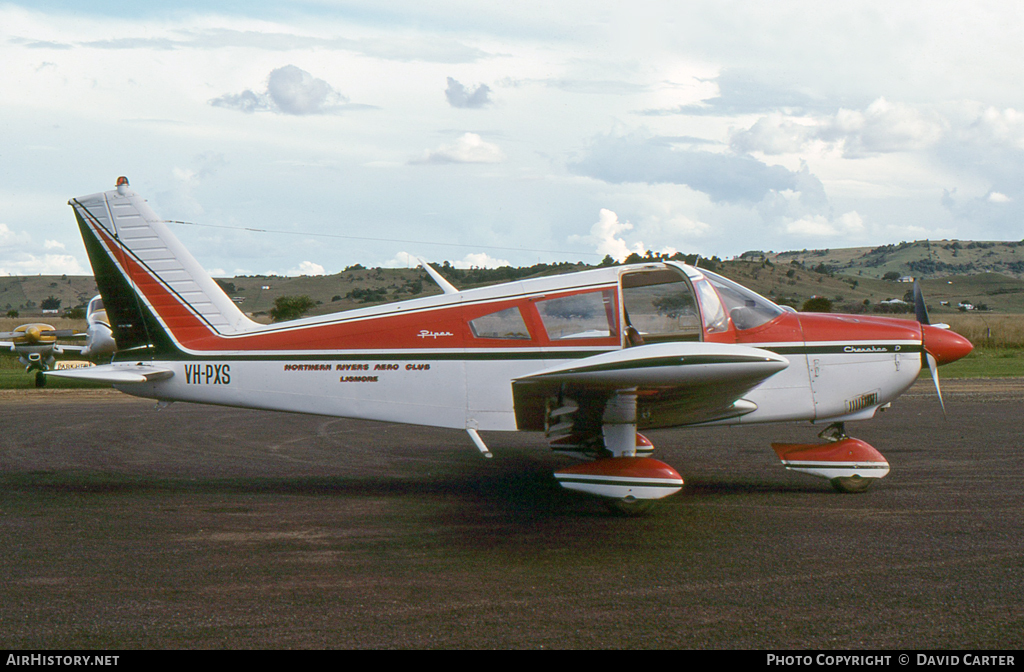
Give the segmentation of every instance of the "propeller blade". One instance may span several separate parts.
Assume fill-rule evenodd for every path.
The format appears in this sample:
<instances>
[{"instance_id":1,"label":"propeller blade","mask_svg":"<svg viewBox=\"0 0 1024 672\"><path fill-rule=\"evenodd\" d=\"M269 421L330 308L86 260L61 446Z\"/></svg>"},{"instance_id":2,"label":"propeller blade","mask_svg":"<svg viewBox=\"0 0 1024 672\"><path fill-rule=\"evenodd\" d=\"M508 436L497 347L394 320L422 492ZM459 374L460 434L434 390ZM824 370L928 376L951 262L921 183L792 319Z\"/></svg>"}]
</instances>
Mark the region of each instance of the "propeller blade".
<instances>
[{"instance_id":1,"label":"propeller blade","mask_svg":"<svg viewBox=\"0 0 1024 672\"><path fill-rule=\"evenodd\" d=\"M914 305L916 318L919 323L927 325L930 324L929 318L923 295L923 293L917 280L915 280L913 290Z\"/></svg>"},{"instance_id":2,"label":"propeller blade","mask_svg":"<svg viewBox=\"0 0 1024 672\"><path fill-rule=\"evenodd\" d=\"M948 419L946 413L940 387L936 359L930 354L924 351L924 355L936 389L940 404L943 413L944 419Z\"/></svg>"},{"instance_id":3,"label":"propeller blade","mask_svg":"<svg viewBox=\"0 0 1024 672\"><path fill-rule=\"evenodd\" d=\"M922 358L927 365L933 380L943 414L944 419L948 419L945 409L944 402L942 397L938 374L938 364L936 358L925 349L925 330L922 326ZM930 321L922 291L918 282L915 278L913 292L915 315L918 322L923 325L930 325Z\"/></svg>"}]
</instances>

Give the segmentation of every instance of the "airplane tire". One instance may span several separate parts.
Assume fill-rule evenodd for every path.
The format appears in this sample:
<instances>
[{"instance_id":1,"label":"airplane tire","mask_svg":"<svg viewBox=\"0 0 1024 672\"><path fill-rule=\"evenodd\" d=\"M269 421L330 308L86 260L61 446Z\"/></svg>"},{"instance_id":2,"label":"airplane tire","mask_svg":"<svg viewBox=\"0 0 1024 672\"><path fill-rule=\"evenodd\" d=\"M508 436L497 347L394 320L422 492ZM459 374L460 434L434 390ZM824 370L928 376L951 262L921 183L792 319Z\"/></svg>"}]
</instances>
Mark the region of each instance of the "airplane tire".
<instances>
[{"instance_id":1,"label":"airplane tire","mask_svg":"<svg viewBox=\"0 0 1024 672\"><path fill-rule=\"evenodd\" d=\"M835 490L841 493L852 494L866 492L874 479L857 476L852 477L842 477L831 479L831 483Z\"/></svg>"},{"instance_id":2,"label":"airplane tire","mask_svg":"<svg viewBox=\"0 0 1024 672\"><path fill-rule=\"evenodd\" d=\"M35 378L35 388L42 388L46 386L46 377L42 371L36 371Z\"/></svg>"},{"instance_id":3,"label":"airplane tire","mask_svg":"<svg viewBox=\"0 0 1024 672\"><path fill-rule=\"evenodd\" d=\"M648 499L622 498L624 499L611 499L606 501L606 505L611 513L625 517L634 517L643 515L649 512L655 504L656 500Z\"/></svg>"}]
</instances>

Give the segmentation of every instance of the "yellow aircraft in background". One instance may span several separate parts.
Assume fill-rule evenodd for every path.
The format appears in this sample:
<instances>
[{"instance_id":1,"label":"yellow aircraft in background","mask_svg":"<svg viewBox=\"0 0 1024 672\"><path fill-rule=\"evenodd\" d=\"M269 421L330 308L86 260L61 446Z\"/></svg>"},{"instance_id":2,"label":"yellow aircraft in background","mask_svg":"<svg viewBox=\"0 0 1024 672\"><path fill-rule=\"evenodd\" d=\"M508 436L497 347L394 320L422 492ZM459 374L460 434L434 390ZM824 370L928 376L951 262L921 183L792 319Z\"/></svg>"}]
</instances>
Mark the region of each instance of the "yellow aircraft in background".
<instances>
[{"instance_id":1,"label":"yellow aircraft in background","mask_svg":"<svg viewBox=\"0 0 1024 672\"><path fill-rule=\"evenodd\" d=\"M87 313L87 330L83 332L72 329L59 330L46 323L31 323L18 326L12 332L0 332L0 350L5 349L17 354L27 373L35 371L35 387L45 387L45 372L53 368L61 369L65 363L71 368L78 366L92 366L87 362L58 362L55 356L73 353L86 357L114 353L117 349L101 296L96 296L90 301ZM86 338L86 345L70 345L57 343L58 339Z\"/></svg>"}]
</instances>

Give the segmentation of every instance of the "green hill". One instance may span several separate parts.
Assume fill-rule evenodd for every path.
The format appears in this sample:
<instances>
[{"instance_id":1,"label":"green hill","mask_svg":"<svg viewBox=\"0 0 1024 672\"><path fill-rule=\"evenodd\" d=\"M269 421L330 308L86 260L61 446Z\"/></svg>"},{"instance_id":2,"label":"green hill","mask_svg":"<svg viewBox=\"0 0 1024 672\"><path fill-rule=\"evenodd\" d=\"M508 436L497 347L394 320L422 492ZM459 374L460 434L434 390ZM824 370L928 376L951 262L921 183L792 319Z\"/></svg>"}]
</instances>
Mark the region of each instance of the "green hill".
<instances>
[{"instance_id":1,"label":"green hill","mask_svg":"<svg viewBox=\"0 0 1024 672\"><path fill-rule=\"evenodd\" d=\"M860 277L913 276L919 279L991 273L1024 279L1024 241L965 241L951 240L929 241L925 240L873 247L791 251L775 253L747 252L740 258L751 259L767 258L774 263L788 263L795 261L809 267L818 268L822 266L832 271Z\"/></svg>"},{"instance_id":2,"label":"green hill","mask_svg":"<svg viewBox=\"0 0 1024 672\"><path fill-rule=\"evenodd\" d=\"M0 276L0 316L12 310L18 311L20 315L41 316L43 302L50 298L59 300L59 312L78 306L85 307L90 299L99 293L92 276L56 276L36 275L34 276Z\"/></svg>"}]
</instances>

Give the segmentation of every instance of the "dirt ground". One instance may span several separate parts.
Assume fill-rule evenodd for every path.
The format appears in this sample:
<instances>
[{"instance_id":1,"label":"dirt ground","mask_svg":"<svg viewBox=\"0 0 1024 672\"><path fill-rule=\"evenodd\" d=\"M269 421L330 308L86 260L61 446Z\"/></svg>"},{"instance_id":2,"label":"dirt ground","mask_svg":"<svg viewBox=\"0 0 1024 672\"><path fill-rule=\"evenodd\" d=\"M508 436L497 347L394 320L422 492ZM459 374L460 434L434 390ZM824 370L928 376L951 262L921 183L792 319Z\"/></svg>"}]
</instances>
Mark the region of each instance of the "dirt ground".
<instances>
[{"instance_id":1,"label":"dirt ground","mask_svg":"<svg viewBox=\"0 0 1024 672\"><path fill-rule=\"evenodd\" d=\"M182 404L155 411L153 403L108 391L0 394L0 648L322 648L326 647L603 648L1020 649L1024 641L1024 457L1020 440L1024 379L986 381L943 381L949 419L944 422L932 389L921 383L874 420L847 427L887 456L893 472L864 495L837 495L825 481L783 470L769 447L771 441L812 442L820 428L802 425L651 431L657 457L677 467L688 485L645 518L610 517L598 501L559 489L550 473L568 460L548 453L541 435L484 433L495 459L484 460L463 432Z\"/></svg>"}]
</instances>

